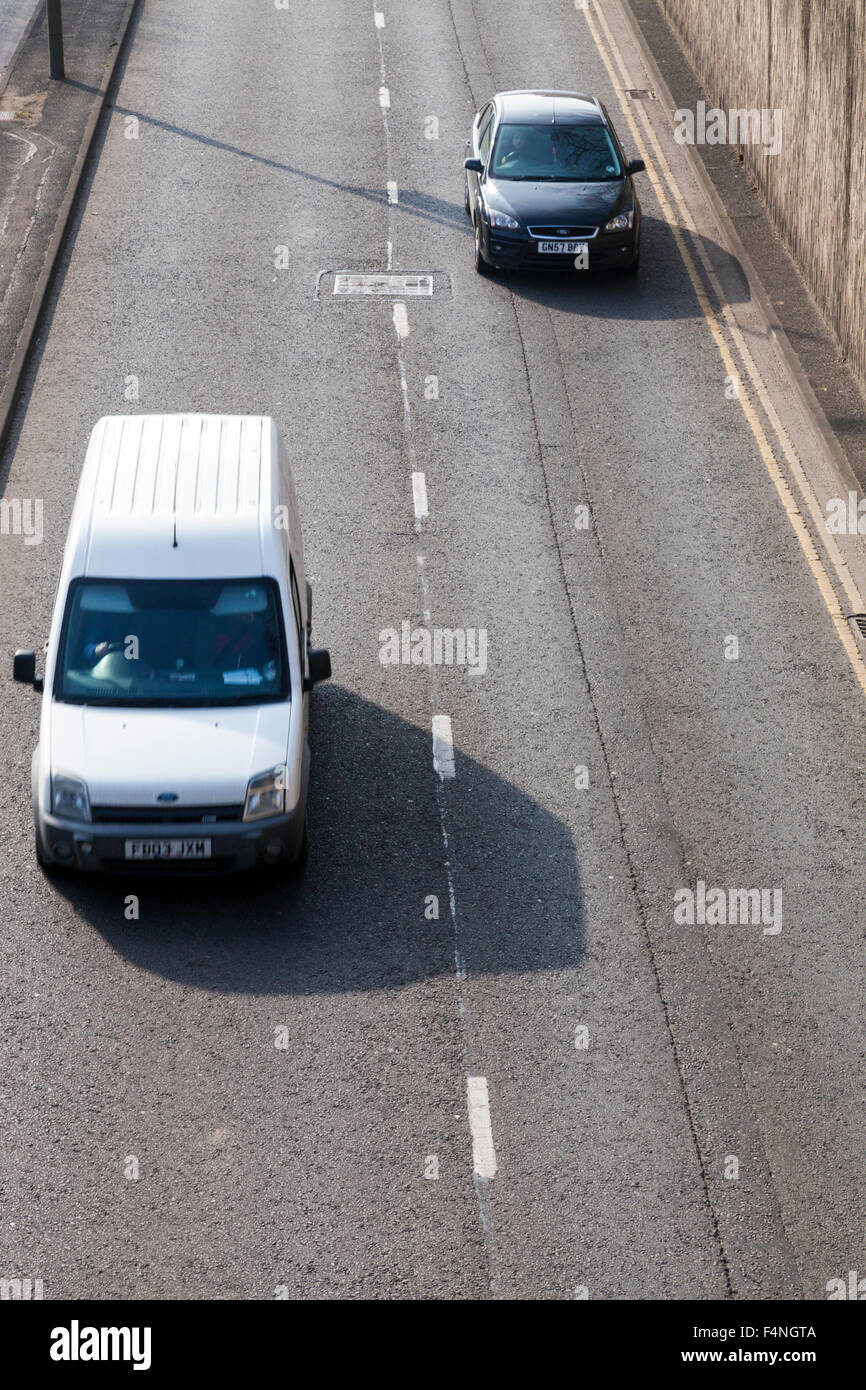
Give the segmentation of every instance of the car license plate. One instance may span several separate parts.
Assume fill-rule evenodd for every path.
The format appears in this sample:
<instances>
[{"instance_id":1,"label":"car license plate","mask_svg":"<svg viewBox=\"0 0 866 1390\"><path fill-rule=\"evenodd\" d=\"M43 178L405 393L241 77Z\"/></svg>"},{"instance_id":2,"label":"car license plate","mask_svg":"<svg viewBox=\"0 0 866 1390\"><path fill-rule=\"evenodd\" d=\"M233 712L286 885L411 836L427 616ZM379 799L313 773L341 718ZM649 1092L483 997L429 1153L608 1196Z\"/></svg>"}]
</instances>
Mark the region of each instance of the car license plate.
<instances>
[{"instance_id":1,"label":"car license plate","mask_svg":"<svg viewBox=\"0 0 866 1390\"><path fill-rule=\"evenodd\" d=\"M579 241L539 241L538 246L539 253L567 254L574 256L588 253L588 243Z\"/></svg>"},{"instance_id":2,"label":"car license plate","mask_svg":"<svg viewBox=\"0 0 866 1390\"><path fill-rule=\"evenodd\" d=\"M161 839L125 840L125 859L130 860L151 861L185 859L210 859L212 854L212 840L203 838L191 838L187 839Z\"/></svg>"}]
</instances>

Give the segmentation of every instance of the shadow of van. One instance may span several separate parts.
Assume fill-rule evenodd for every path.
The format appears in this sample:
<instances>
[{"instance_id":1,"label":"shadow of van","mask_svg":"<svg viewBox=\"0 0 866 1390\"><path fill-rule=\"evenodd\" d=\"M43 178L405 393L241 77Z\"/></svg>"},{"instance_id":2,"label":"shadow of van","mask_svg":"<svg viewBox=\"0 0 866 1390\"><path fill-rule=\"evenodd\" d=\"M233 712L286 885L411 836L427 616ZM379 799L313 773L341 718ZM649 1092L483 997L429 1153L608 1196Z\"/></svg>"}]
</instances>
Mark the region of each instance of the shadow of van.
<instances>
[{"instance_id":1,"label":"shadow of van","mask_svg":"<svg viewBox=\"0 0 866 1390\"><path fill-rule=\"evenodd\" d=\"M456 751L457 781L441 784L432 766L431 730L410 723L339 686L316 689L311 717L313 763L310 799L310 857L305 876L297 880L268 873L193 879L59 877L53 885L114 950L142 970L200 989L261 995L375 991L454 972L454 941L439 803L445 803L456 896L458 940L467 968L476 974L564 969L580 962L582 935L579 869L570 830L531 798L483 766ZM137 898L138 919L126 917L132 895Z\"/></svg>"}]
</instances>

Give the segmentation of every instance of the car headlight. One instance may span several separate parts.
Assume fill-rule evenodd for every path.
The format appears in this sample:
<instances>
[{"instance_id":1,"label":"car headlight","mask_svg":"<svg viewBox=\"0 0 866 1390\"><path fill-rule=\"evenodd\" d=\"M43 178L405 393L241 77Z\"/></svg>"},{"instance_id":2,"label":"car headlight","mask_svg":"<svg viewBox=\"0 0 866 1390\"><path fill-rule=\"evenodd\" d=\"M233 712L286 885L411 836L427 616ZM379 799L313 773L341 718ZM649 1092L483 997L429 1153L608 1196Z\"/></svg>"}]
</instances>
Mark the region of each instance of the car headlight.
<instances>
[{"instance_id":1,"label":"car headlight","mask_svg":"<svg viewBox=\"0 0 866 1390\"><path fill-rule=\"evenodd\" d=\"M248 784L243 817L245 821L256 820L282 814L285 808L286 765L280 765L251 779Z\"/></svg>"},{"instance_id":2,"label":"car headlight","mask_svg":"<svg viewBox=\"0 0 866 1390\"><path fill-rule=\"evenodd\" d=\"M518 220L503 212L492 209L488 209L488 216L490 225L496 227L512 229L519 229L521 225Z\"/></svg>"},{"instance_id":3,"label":"car headlight","mask_svg":"<svg viewBox=\"0 0 866 1390\"><path fill-rule=\"evenodd\" d=\"M633 227L633 222L634 214L633 209L625 213L618 214L607 223L604 228L605 232L616 232L628 230Z\"/></svg>"},{"instance_id":4,"label":"car headlight","mask_svg":"<svg viewBox=\"0 0 866 1390\"><path fill-rule=\"evenodd\" d=\"M91 818L88 791L85 781L62 774L52 772L51 782L52 794L52 813L65 819L89 822Z\"/></svg>"}]
</instances>

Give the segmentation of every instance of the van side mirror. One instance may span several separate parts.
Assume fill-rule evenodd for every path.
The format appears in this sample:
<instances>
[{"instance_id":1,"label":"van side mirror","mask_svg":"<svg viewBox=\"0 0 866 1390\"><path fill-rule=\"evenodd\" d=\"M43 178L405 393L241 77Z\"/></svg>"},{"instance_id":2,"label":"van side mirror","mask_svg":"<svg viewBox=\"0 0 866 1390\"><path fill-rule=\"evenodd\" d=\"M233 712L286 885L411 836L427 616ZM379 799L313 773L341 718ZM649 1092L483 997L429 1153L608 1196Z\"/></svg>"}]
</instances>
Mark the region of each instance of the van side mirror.
<instances>
[{"instance_id":1,"label":"van side mirror","mask_svg":"<svg viewBox=\"0 0 866 1390\"><path fill-rule=\"evenodd\" d=\"M479 174L483 174L484 166L481 160L477 158L468 158L464 160L464 167L467 171Z\"/></svg>"},{"instance_id":2,"label":"van side mirror","mask_svg":"<svg viewBox=\"0 0 866 1390\"><path fill-rule=\"evenodd\" d=\"M43 686L42 679L35 676L35 652L31 650L17 650L14 656L13 663L13 679L17 682L31 685L37 690L41 690Z\"/></svg>"},{"instance_id":3,"label":"van side mirror","mask_svg":"<svg viewBox=\"0 0 866 1390\"><path fill-rule=\"evenodd\" d=\"M309 673L304 682L304 690L306 691L312 688L315 684L330 678L332 673L330 655L327 649L311 649L307 652Z\"/></svg>"},{"instance_id":4,"label":"van side mirror","mask_svg":"<svg viewBox=\"0 0 866 1390\"><path fill-rule=\"evenodd\" d=\"M626 173L630 176L645 171L646 167L645 163L642 159L638 158L629 161L626 167Z\"/></svg>"}]
</instances>

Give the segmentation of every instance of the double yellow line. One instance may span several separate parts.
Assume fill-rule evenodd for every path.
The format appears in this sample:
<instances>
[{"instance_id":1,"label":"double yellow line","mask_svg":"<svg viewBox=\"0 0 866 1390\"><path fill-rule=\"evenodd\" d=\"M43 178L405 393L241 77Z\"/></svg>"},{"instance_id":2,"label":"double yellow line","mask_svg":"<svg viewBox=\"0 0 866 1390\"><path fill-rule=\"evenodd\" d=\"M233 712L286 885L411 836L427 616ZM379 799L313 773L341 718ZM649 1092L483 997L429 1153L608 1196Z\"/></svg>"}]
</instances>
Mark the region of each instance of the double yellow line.
<instances>
[{"instance_id":1,"label":"double yellow line","mask_svg":"<svg viewBox=\"0 0 866 1390\"><path fill-rule=\"evenodd\" d=\"M684 231L691 233L705 277L720 307L721 316L754 391L773 430L814 526L824 538L833 571L852 611L861 611L862 599L833 536L827 531L824 517L796 451L780 419L700 237L684 197L642 104L635 107L622 93L629 85L628 72L621 51L597 0L592 0L582 11L638 150L647 163L647 172L664 218L669 226L700 307L724 365L726 374L738 383L737 397L763 459L861 688L866 695L866 665L797 500L776 457L723 332L720 317L705 290ZM634 116L635 108L639 113L642 132Z\"/></svg>"}]
</instances>

